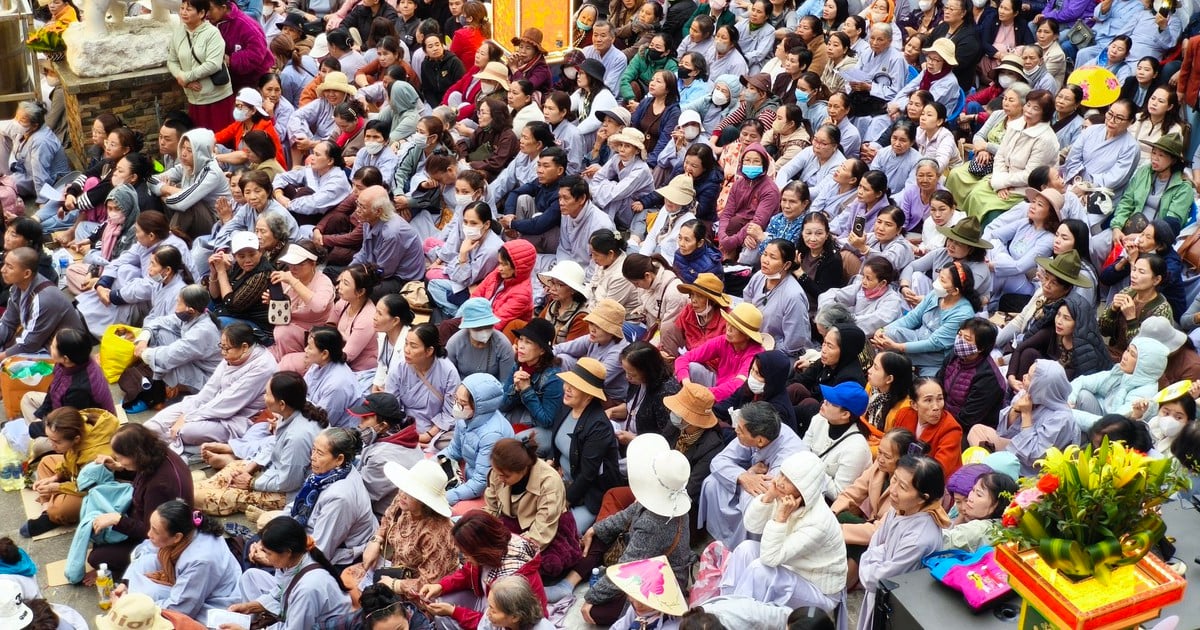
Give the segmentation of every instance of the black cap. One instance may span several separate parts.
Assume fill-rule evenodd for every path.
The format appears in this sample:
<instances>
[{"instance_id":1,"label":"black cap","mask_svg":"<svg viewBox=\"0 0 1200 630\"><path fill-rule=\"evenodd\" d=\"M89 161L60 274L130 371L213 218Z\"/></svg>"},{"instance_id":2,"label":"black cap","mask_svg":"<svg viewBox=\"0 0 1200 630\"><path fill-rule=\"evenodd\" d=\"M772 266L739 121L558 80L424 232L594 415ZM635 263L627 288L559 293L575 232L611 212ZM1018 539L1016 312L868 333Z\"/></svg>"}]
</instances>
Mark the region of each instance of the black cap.
<instances>
[{"instance_id":1,"label":"black cap","mask_svg":"<svg viewBox=\"0 0 1200 630\"><path fill-rule=\"evenodd\" d=\"M360 404L348 408L348 412L357 417L362 417L370 415L374 415L387 424L401 424L407 416L405 410L394 395L385 392L369 394Z\"/></svg>"},{"instance_id":2,"label":"black cap","mask_svg":"<svg viewBox=\"0 0 1200 630\"><path fill-rule=\"evenodd\" d=\"M290 27L295 29L303 34L304 31L305 21L304 17L297 13L288 13L283 21L279 26L281 28L285 27Z\"/></svg>"}]
</instances>

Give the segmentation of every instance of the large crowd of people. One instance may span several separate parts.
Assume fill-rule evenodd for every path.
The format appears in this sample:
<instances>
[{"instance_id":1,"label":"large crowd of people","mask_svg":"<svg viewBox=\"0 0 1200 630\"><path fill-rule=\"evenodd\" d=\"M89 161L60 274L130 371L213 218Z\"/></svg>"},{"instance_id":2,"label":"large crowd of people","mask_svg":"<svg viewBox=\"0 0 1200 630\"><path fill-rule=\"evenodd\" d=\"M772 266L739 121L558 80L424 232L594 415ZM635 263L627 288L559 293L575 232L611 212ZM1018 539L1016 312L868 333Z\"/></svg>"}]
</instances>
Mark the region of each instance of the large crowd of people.
<instances>
[{"instance_id":1,"label":"large crowd of people","mask_svg":"<svg viewBox=\"0 0 1200 630\"><path fill-rule=\"evenodd\" d=\"M92 120L87 146L68 146L55 67L47 64L50 105L27 100L0 127L0 202L4 210L0 358L46 352L55 364L48 393L27 395L5 435L28 447L43 513L20 529L23 537L78 524L98 533L87 559L121 580L100 626L195 627L213 609L256 616L255 628L552 628L576 594L586 623L615 628L846 627L848 592L866 590L858 628L874 628L876 587L940 549L984 546L1011 493L1049 448L1113 440L1200 472L1199 385L1157 393L1177 381L1200 382L1200 233L1196 229L1200 24L1192 3L980 0L616 0L578 4L559 42L532 26L507 42L493 40L490 8L476 0L183 0L164 60L188 107L163 114L159 129L132 128L111 112ZM132 357L107 379L92 350L118 324L131 327ZM25 553L0 538L0 573L29 577ZM102 479L132 486L122 505L91 502ZM1072 71L1092 67L1112 73L1107 86L1071 84ZM72 0L49 0L48 23L78 20ZM42 619L56 610L25 587L25 608ZM231 514L245 514L253 528L221 527ZM150 419L119 426L118 408ZM193 483L188 464L212 471Z\"/></svg>"}]
</instances>

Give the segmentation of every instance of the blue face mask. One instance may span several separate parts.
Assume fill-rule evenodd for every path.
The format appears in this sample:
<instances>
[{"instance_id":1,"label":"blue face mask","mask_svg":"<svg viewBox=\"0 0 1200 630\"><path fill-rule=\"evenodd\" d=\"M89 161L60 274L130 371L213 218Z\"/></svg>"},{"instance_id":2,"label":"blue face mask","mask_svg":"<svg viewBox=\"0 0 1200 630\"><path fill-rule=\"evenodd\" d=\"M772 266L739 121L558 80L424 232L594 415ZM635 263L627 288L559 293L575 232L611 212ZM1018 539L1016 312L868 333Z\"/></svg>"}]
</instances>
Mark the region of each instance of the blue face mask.
<instances>
[{"instance_id":1,"label":"blue face mask","mask_svg":"<svg viewBox=\"0 0 1200 630\"><path fill-rule=\"evenodd\" d=\"M591 30L592 26L587 24L580 20L577 20L576 25L577 29L583 32L587 32Z\"/></svg>"},{"instance_id":2,"label":"blue face mask","mask_svg":"<svg viewBox=\"0 0 1200 630\"><path fill-rule=\"evenodd\" d=\"M799 89L796 89L794 92L797 104L807 104L810 98L810 94Z\"/></svg>"},{"instance_id":3,"label":"blue face mask","mask_svg":"<svg viewBox=\"0 0 1200 630\"><path fill-rule=\"evenodd\" d=\"M763 167L760 165L743 165L741 169L743 175L749 179L755 179L763 174Z\"/></svg>"}]
</instances>

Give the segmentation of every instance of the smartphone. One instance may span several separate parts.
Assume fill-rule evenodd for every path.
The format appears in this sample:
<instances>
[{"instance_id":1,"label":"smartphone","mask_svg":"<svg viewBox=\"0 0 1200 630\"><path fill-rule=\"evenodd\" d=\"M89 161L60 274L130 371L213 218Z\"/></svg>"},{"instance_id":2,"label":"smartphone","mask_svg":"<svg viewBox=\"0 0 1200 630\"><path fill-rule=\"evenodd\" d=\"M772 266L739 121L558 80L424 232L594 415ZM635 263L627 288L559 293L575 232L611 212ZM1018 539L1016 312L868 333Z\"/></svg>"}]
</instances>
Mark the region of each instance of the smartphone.
<instances>
[{"instance_id":1,"label":"smartphone","mask_svg":"<svg viewBox=\"0 0 1200 630\"><path fill-rule=\"evenodd\" d=\"M866 218L862 216L859 216L854 219L852 230L855 235L860 237L864 235Z\"/></svg>"}]
</instances>

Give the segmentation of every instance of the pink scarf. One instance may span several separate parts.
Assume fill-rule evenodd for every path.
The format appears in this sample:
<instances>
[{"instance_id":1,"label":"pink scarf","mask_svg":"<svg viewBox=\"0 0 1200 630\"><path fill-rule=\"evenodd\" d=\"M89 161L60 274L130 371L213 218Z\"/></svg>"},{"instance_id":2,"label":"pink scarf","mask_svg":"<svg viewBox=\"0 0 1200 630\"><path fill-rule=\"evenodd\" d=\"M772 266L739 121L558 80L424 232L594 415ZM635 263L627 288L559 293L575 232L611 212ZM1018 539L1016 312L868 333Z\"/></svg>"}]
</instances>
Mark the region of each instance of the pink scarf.
<instances>
[{"instance_id":1,"label":"pink scarf","mask_svg":"<svg viewBox=\"0 0 1200 630\"><path fill-rule=\"evenodd\" d=\"M888 284L884 283L871 290L863 288L863 295L869 300L875 300L881 297L889 288Z\"/></svg>"},{"instance_id":2,"label":"pink scarf","mask_svg":"<svg viewBox=\"0 0 1200 630\"><path fill-rule=\"evenodd\" d=\"M101 256L106 260L111 260L112 252L123 230L125 219L123 212L119 222L115 222L110 219L106 223L100 241Z\"/></svg>"}]
</instances>

